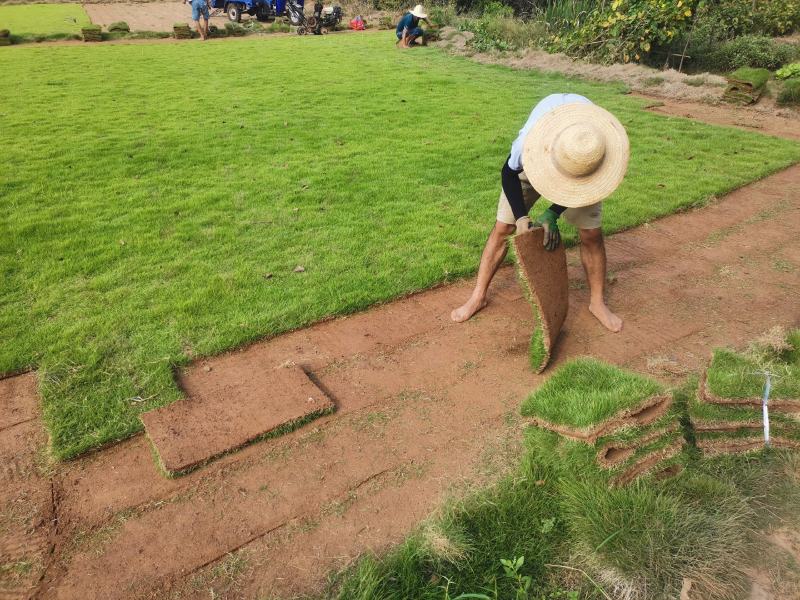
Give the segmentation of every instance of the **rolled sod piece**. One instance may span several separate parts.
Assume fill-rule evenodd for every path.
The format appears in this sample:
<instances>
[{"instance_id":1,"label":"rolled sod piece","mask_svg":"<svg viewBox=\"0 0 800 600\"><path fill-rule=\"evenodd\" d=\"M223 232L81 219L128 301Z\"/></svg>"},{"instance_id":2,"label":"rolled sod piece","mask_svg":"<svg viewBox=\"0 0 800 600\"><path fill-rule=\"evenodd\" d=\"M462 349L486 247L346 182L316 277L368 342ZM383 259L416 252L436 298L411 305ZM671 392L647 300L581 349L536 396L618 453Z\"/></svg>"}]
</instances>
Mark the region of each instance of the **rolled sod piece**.
<instances>
[{"instance_id":1,"label":"rolled sod piece","mask_svg":"<svg viewBox=\"0 0 800 600\"><path fill-rule=\"evenodd\" d=\"M107 28L109 32L130 32L130 28L127 22L122 21L118 21L111 24Z\"/></svg>"},{"instance_id":2,"label":"rolled sod piece","mask_svg":"<svg viewBox=\"0 0 800 600\"><path fill-rule=\"evenodd\" d=\"M704 432L721 432L745 429L758 432L763 430L763 415L760 403L756 406L729 404L718 404L706 402L700 399L700 392L688 403L688 413L692 426L697 434ZM774 411L770 410L769 415L771 426L778 425L785 427L796 427L800 430L800 413Z\"/></svg>"},{"instance_id":3,"label":"rolled sod piece","mask_svg":"<svg viewBox=\"0 0 800 600\"><path fill-rule=\"evenodd\" d=\"M192 38L192 32L188 24L184 23L175 23L173 27L173 31L175 38L180 39L188 39Z\"/></svg>"},{"instance_id":4,"label":"rolled sod piece","mask_svg":"<svg viewBox=\"0 0 800 600\"><path fill-rule=\"evenodd\" d=\"M615 434L601 437L594 445L596 452L596 462L601 468L610 469L618 468L635 459L643 453L656 448L667 438L671 439L683 436L677 414L671 409L666 415L650 426L629 428Z\"/></svg>"},{"instance_id":5,"label":"rolled sod piece","mask_svg":"<svg viewBox=\"0 0 800 600\"><path fill-rule=\"evenodd\" d=\"M0 37L0 46L7 46L11 45L11 39L7 37Z\"/></svg>"},{"instance_id":6,"label":"rolled sod piece","mask_svg":"<svg viewBox=\"0 0 800 600\"><path fill-rule=\"evenodd\" d=\"M761 407L765 376L761 373L765 368L776 375L773 379L769 402L770 409L776 411L800 413L800 355L798 339L796 332L789 337L791 348L775 360L765 364L753 358L725 349L714 349L710 363L700 382L700 397L703 402L722 405L735 405L755 407Z\"/></svg>"},{"instance_id":7,"label":"rolled sod piece","mask_svg":"<svg viewBox=\"0 0 800 600\"><path fill-rule=\"evenodd\" d=\"M7 29L0 29L0 38L9 38L10 36L10 31Z\"/></svg>"},{"instance_id":8,"label":"rolled sod piece","mask_svg":"<svg viewBox=\"0 0 800 600\"><path fill-rule=\"evenodd\" d=\"M521 412L537 426L589 444L595 444L599 438L627 428L650 425L657 421L668 412L673 402L672 396L664 392L661 385L650 379L589 358L578 358L565 363L540 387L523 402Z\"/></svg>"},{"instance_id":9,"label":"rolled sod piece","mask_svg":"<svg viewBox=\"0 0 800 600\"><path fill-rule=\"evenodd\" d=\"M566 258L563 244L553 251L547 251L543 246L544 229L536 228L513 237L513 244L517 260L518 274L524 292L532 306L534 318L534 329L529 348L529 358L532 371L539 373L545 369L550 359L553 347L562 327L568 311L568 282Z\"/></svg>"},{"instance_id":10,"label":"rolled sod piece","mask_svg":"<svg viewBox=\"0 0 800 600\"><path fill-rule=\"evenodd\" d=\"M716 456L724 454L737 454L763 451L767 449L763 435L754 434L753 430L737 430L732 432L699 434L696 439L696 446L707 456ZM774 448L800 450L800 438L796 437L796 432L789 434L784 434L779 430L771 430L770 441L770 447Z\"/></svg>"}]
</instances>

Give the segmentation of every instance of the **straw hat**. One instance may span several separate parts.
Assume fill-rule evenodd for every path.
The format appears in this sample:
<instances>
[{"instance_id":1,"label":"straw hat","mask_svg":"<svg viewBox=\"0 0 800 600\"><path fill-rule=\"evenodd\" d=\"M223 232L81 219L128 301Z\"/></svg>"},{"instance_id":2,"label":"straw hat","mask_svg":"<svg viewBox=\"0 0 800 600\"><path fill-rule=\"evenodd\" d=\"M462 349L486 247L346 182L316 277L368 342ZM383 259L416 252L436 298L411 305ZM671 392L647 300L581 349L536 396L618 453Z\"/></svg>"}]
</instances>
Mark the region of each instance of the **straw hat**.
<instances>
[{"instance_id":1,"label":"straw hat","mask_svg":"<svg viewBox=\"0 0 800 600\"><path fill-rule=\"evenodd\" d=\"M594 104L571 103L557 107L541 117L527 135L523 146L522 162L525 173L533 187L551 202L568 207L580 207L590 205L607 198L618 186L626 173L629 157L629 141L624 127L611 113Z\"/></svg>"},{"instance_id":2,"label":"straw hat","mask_svg":"<svg viewBox=\"0 0 800 600\"><path fill-rule=\"evenodd\" d=\"M425 19L427 16L422 5L418 4L409 12L414 16L423 19Z\"/></svg>"}]
</instances>

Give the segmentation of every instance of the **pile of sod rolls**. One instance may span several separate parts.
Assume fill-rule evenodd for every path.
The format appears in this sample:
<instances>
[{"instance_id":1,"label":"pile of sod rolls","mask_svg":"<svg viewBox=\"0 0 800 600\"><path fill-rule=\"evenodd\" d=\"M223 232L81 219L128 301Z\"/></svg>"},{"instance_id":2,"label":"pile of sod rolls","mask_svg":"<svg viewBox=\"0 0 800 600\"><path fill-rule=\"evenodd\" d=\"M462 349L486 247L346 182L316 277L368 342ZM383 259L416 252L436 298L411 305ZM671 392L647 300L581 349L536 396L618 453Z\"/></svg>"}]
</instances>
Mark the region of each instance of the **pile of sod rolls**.
<instances>
[{"instance_id":1,"label":"pile of sod rolls","mask_svg":"<svg viewBox=\"0 0 800 600\"><path fill-rule=\"evenodd\" d=\"M660 384L650 379L589 358L581 358L570 361L561 367L523 403L522 414L530 419L535 426L527 434L536 454L557 458L576 477L592 477L600 479L610 487L623 486L646 476L661 478L680 473L685 465L684 440L679 421L679 415L671 394L665 391Z\"/></svg>"},{"instance_id":2,"label":"pile of sod rolls","mask_svg":"<svg viewBox=\"0 0 800 600\"><path fill-rule=\"evenodd\" d=\"M88 25L81 28L82 37L84 41L89 42L98 42L102 41L102 29L100 25Z\"/></svg>"},{"instance_id":3,"label":"pile of sod rolls","mask_svg":"<svg viewBox=\"0 0 800 600\"><path fill-rule=\"evenodd\" d=\"M187 23L175 23L173 26L173 31L175 39L189 39L193 38L191 29Z\"/></svg>"},{"instance_id":4,"label":"pile of sod rolls","mask_svg":"<svg viewBox=\"0 0 800 600\"><path fill-rule=\"evenodd\" d=\"M775 329L754 342L744 352L736 352L726 349L714 349L710 363L701 380L698 393L689 405L689 415L694 429L698 448L708 455L762 451L766 446L766 440L762 404L767 372L771 374L771 388L768 402L769 442L772 447L800 449L800 330L789 332Z\"/></svg>"}]
</instances>

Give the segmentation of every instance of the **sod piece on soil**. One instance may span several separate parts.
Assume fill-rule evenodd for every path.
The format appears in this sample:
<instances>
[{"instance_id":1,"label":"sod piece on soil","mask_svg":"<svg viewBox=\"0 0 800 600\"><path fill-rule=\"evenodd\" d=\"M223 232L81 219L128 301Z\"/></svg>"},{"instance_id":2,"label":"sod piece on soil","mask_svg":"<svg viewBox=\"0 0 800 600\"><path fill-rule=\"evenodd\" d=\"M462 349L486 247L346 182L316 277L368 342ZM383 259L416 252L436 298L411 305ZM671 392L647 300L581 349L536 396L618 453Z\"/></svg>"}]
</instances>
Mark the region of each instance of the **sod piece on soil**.
<instances>
[{"instance_id":1,"label":"sod piece on soil","mask_svg":"<svg viewBox=\"0 0 800 600\"><path fill-rule=\"evenodd\" d=\"M10 31L7 29L2 29L0 32L0 46L6 46L11 45Z\"/></svg>"},{"instance_id":2,"label":"sod piece on soil","mask_svg":"<svg viewBox=\"0 0 800 600\"><path fill-rule=\"evenodd\" d=\"M742 67L728 76L728 80L729 84L723 95L723 99L728 102L743 105L755 103L761 95L770 76L770 72L765 69Z\"/></svg>"},{"instance_id":3,"label":"sod piece on soil","mask_svg":"<svg viewBox=\"0 0 800 600\"><path fill-rule=\"evenodd\" d=\"M590 358L578 358L565 363L539 388L526 399L522 406L522 415L531 418L536 425L592 444L599 438L624 428L651 424L663 416L670 408L672 399L657 382L637 374L631 373Z\"/></svg>"},{"instance_id":4,"label":"sod piece on soil","mask_svg":"<svg viewBox=\"0 0 800 600\"><path fill-rule=\"evenodd\" d=\"M218 456L237 449L256 440L286 433L318 417L334 411L334 404L308 377L301 368L294 366L262 370L250 375L244 384L240 373L228 373L218 370L203 372L200 383L183 381L189 395L187 399L142 414L141 418L147 434L154 445L163 469L171 475L184 473ZM253 388L261 391L256 394L252 393Z\"/></svg>"},{"instance_id":5,"label":"sod piece on soil","mask_svg":"<svg viewBox=\"0 0 800 600\"><path fill-rule=\"evenodd\" d=\"M538 373L545 369L550 359L553 347L566 317L568 309L568 282L566 256L563 244L553 251L547 251L542 244L544 233L543 228L537 228L513 237L513 243L517 261L517 268L522 288L533 308L534 328L529 348L529 357L531 368Z\"/></svg>"}]
</instances>

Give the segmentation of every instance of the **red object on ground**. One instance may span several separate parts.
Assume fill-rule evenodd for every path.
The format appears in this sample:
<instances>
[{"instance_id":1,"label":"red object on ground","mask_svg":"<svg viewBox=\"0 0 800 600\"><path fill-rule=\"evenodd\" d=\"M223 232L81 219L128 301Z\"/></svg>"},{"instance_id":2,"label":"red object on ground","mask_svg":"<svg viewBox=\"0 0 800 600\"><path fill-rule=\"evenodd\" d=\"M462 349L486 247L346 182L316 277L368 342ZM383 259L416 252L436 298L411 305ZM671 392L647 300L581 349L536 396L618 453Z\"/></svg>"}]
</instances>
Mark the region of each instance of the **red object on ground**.
<instances>
[{"instance_id":1,"label":"red object on ground","mask_svg":"<svg viewBox=\"0 0 800 600\"><path fill-rule=\"evenodd\" d=\"M358 16L350 21L350 28L353 30L362 31L366 29L365 24L361 16Z\"/></svg>"}]
</instances>

